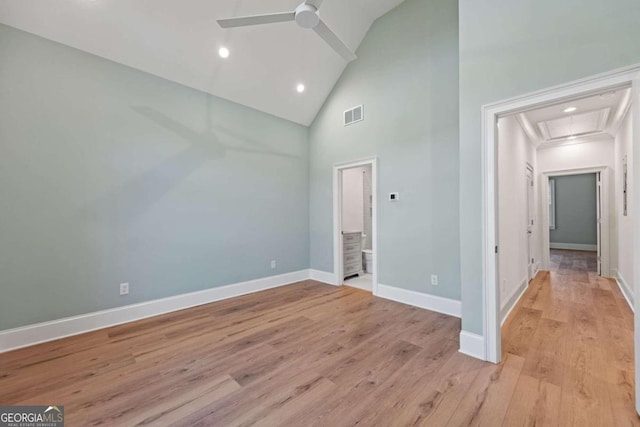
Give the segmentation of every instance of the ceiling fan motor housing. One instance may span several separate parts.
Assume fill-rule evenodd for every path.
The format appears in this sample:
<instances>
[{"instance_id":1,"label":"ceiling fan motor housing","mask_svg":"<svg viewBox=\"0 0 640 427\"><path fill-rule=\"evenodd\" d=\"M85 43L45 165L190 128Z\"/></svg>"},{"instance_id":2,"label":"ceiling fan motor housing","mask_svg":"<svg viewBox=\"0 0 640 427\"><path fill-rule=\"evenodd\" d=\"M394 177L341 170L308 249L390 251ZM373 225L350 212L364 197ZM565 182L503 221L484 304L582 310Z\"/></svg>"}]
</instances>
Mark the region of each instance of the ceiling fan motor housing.
<instances>
[{"instance_id":1,"label":"ceiling fan motor housing","mask_svg":"<svg viewBox=\"0 0 640 427\"><path fill-rule=\"evenodd\" d=\"M319 22L319 17L318 10L314 6L303 3L296 8L295 13L295 20L297 24L301 27L310 29L315 27Z\"/></svg>"}]
</instances>

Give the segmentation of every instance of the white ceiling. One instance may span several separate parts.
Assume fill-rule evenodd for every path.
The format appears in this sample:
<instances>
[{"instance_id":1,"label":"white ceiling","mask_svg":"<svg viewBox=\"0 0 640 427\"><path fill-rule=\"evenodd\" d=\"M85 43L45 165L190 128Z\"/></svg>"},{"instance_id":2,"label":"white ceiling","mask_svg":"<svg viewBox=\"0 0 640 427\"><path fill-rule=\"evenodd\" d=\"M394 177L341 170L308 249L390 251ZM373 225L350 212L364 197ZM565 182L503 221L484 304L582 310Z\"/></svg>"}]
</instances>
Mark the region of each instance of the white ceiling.
<instances>
[{"instance_id":1,"label":"white ceiling","mask_svg":"<svg viewBox=\"0 0 640 427\"><path fill-rule=\"evenodd\" d=\"M529 137L536 145L567 142L576 139L582 139L595 136L607 135L613 137L616 133L630 106L630 89L626 88L603 93L518 114L518 120ZM576 111L568 112L563 111L570 107L575 107Z\"/></svg>"},{"instance_id":2,"label":"white ceiling","mask_svg":"<svg viewBox=\"0 0 640 427\"><path fill-rule=\"evenodd\" d=\"M222 30L215 21L220 18L293 10L303 0L17 0L0 0L0 22L129 66L304 125L310 124L346 66L346 62L312 31L300 28L293 22ZM321 16L349 47L355 52L374 20L400 4L404 0L325 0L320 9ZM224 61L216 52L222 44L230 49L232 55ZM307 88L303 94L298 94L295 89L301 81Z\"/></svg>"}]
</instances>

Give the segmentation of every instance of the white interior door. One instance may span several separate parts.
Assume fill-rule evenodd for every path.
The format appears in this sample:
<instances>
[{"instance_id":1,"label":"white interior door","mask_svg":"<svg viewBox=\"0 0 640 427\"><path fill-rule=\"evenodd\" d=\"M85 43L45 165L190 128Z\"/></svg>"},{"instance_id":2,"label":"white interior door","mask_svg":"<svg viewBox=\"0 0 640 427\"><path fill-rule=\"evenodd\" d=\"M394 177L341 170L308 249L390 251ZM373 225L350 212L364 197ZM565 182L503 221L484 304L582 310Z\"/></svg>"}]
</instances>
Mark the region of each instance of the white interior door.
<instances>
[{"instance_id":1,"label":"white interior door","mask_svg":"<svg viewBox=\"0 0 640 427\"><path fill-rule=\"evenodd\" d=\"M534 194L534 173L532 167L528 165L526 172L526 183L527 205L527 222L526 226L528 254L528 279L531 280L535 273L535 257L533 232L534 228L535 207Z\"/></svg>"},{"instance_id":2,"label":"white interior door","mask_svg":"<svg viewBox=\"0 0 640 427\"><path fill-rule=\"evenodd\" d=\"M597 234L597 271L598 275L602 275L602 242L601 244L602 236L602 204L601 200L602 196L601 175L601 171L596 174L596 216L597 220L596 224Z\"/></svg>"}]
</instances>

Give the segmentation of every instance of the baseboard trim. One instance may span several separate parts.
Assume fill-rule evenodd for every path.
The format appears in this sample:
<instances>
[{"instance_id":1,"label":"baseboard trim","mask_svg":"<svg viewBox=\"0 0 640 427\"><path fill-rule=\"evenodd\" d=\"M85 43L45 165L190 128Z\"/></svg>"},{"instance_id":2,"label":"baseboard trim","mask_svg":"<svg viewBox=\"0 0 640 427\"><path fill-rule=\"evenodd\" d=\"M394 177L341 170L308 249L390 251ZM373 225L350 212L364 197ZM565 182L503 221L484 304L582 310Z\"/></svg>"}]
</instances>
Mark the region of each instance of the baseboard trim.
<instances>
[{"instance_id":1,"label":"baseboard trim","mask_svg":"<svg viewBox=\"0 0 640 427\"><path fill-rule=\"evenodd\" d=\"M482 360L486 360L486 356L485 341L484 336L462 330L460 333L460 347L459 352L478 359Z\"/></svg>"},{"instance_id":2,"label":"baseboard trim","mask_svg":"<svg viewBox=\"0 0 640 427\"><path fill-rule=\"evenodd\" d=\"M597 245L593 244L584 244L564 243L560 243L552 242L550 244L550 248L553 249L577 250L588 251L597 251Z\"/></svg>"},{"instance_id":3,"label":"baseboard trim","mask_svg":"<svg viewBox=\"0 0 640 427\"><path fill-rule=\"evenodd\" d=\"M518 302L524 294L528 287L529 282L528 277L525 277L518 286L512 293L507 300L506 304L501 308L501 327L505 321L508 317L512 310L514 309Z\"/></svg>"},{"instance_id":4,"label":"baseboard trim","mask_svg":"<svg viewBox=\"0 0 640 427\"><path fill-rule=\"evenodd\" d=\"M318 281L324 283L337 286L338 285L335 281L335 274L332 272L327 272L319 270L310 269L310 279Z\"/></svg>"},{"instance_id":5,"label":"baseboard trim","mask_svg":"<svg viewBox=\"0 0 640 427\"><path fill-rule=\"evenodd\" d=\"M631 310L635 312L634 307L634 295L632 289L626 281L619 271L616 271L615 278L616 282L629 306Z\"/></svg>"},{"instance_id":6,"label":"baseboard trim","mask_svg":"<svg viewBox=\"0 0 640 427\"><path fill-rule=\"evenodd\" d=\"M309 269L298 271L189 293L106 310L50 321L8 330L0 331L0 353L80 334L138 320L243 295L307 280L311 274Z\"/></svg>"},{"instance_id":7,"label":"baseboard trim","mask_svg":"<svg viewBox=\"0 0 640 427\"><path fill-rule=\"evenodd\" d=\"M378 283L376 296L387 299L406 304L437 312L457 317L461 317L461 303L460 301L404 289Z\"/></svg>"}]
</instances>

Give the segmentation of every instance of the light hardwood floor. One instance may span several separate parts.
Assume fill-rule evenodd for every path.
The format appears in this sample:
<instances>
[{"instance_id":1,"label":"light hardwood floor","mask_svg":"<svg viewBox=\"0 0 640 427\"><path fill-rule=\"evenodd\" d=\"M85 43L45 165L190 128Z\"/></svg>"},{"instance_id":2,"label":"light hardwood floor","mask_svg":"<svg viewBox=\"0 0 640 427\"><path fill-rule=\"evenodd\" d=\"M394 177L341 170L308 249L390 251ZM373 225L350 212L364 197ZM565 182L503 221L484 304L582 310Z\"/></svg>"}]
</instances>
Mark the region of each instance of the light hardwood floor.
<instances>
[{"instance_id":1,"label":"light hardwood floor","mask_svg":"<svg viewBox=\"0 0 640 427\"><path fill-rule=\"evenodd\" d=\"M596 273L596 252L552 250L551 271L538 273L503 327L503 357L507 360L514 358L522 363L521 371L505 421L505 425L616 426L640 425L640 421L634 409L633 314L614 280L599 277Z\"/></svg>"},{"instance_id":2,"label":"light hardwood floor","mask_svg":"<svg viewBox=\"0 0 640 427\"><path fill-rule=\"evenodd\" d=\"M495 366L458 353L459 319L373 297L367 292L347 287L338 288L309 281L123 325L0 355L0 404L64 404L68 425L145 425L224 426L245 425L282 426L533 425L640 425L632 407L632 316L612 282L582 272L583 261L572 256L559 260L556 272L539 274L504 327L504 363Z\"/></svg>"}]
</instances>

